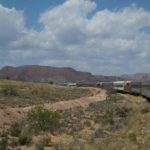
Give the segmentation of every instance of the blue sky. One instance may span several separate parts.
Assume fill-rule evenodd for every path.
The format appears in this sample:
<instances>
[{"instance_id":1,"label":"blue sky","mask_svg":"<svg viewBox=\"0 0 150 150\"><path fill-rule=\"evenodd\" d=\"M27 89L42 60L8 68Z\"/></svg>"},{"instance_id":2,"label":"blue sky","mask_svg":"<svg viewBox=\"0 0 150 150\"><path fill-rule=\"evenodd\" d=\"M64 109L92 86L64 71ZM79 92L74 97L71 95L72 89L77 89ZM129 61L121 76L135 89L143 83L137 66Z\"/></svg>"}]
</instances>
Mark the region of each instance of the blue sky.
<instances>
[{"instance_id":1,"label":"blue sky","mask_svg":"<svg viewBox=\"0 0 150 150\"><path fill-rule=\"evenodd\" d=\"M49 8L52 8L63 3L65 0L29 0L0 0L0 3L6 7L10 8L14 7L18 10L24 10L26 16L27 22L26 21L26 26L30 28L35 28L38 30L42 29L41 28L41 26L38 22L38 18L41 12L42 12ZM119 9L128 6L132 4L136 4L137 6L142 7L148 10L150 10L150 1L148 0L92 0L95 1L97 5L97 9L95 11L99 10L108 9L112 10L117 9Z\"/></svg>"},{"instance_id":2,"label":"blue sky","mask_svg":"<svg viewBox=\"0 0 150 150\"><path fill-rule=\"evenodd\" d=\"M78 70L89 71L95 74L111 74L116 75L125 73L150 72L150 62L149 58L150 54L150 0L65 0L0 0L0 67L7 65L12 65L16 66L33 64L54 66L61 67L72 67Z\"/></svg>"}]
</instances>

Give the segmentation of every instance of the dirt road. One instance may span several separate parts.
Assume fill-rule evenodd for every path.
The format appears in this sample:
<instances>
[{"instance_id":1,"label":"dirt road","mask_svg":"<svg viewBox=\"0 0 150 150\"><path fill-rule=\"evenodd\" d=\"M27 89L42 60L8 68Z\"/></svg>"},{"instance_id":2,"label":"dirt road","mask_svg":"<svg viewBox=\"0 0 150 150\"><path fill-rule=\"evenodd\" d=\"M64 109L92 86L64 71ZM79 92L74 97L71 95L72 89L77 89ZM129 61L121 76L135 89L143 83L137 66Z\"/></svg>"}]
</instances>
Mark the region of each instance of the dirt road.
<instances>
[{"instance_id":1,"label":"dirt road","mask_svg":"<svg viewBox=\"0 0 150 150\"><path fill-rule=\"evenodd\" d=\"M45 104L45 107L53 110L61 110L68 109L81 106L82 107L86 107L90 104L94 102L101 101L105 100L106 98L106 94L104 90L96 89L95 90L93 93L93 96L88 97L84 97L79 99L74 100L66 101L57 102L52 104Z\"/></svg>"},{"instance_id":2,"label":"dirt road","mask_svg":"<svg viewBox=\"0 0 150 150\"><path fill-rule=\"evenodd\" d=\"M56 110L63 110L72 108L81 106L82 107L86 107L90 104L94 102L100 101L104 101L106 98L106 94L105 90L100 89L96 88L91 88L91 96L89 97L83 97L79 99L74 100L64 101L52 103L48 103L44 104L45 107L49 109ZM0 125L6 124L10 124L11 122L19 120L24 117L27 111L34 107L35 106L29 106L31 107L17 108L13 108L9 107L2 109L0 109Z\"/></svg>"}]
</instances>

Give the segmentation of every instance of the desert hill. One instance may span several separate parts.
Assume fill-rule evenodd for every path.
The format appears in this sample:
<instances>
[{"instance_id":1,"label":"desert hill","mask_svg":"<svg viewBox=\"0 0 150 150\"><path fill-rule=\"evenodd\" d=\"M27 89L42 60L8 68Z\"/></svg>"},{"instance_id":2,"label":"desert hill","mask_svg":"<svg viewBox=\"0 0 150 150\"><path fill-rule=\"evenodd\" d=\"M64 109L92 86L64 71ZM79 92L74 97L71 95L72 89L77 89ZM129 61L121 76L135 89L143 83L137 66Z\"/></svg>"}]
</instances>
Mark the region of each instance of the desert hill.
<instances>
[{"instance_id":1,"label":"desert hill","mask_svg":"<svg viewBox=\"0 0 150 150\"><path fill-rule=\"evenodd\" d=\"M35 82L46 82L50 81L65 82L70 82L85 81L89 81L91 82L96 80L96 79L92 74L87 72L83 72L77 71L71 68L61 68L45 66L32 65L30 66L25 66L17 67L7 66L3 68L0 70L0 74L1 78L6 78L14 80L30 81Z\"/></svg>"},{"instance_id":2,"label":"desert hill","mask_svg":"<svg viewBox=\"0 0 150 150\"><path fill-rule=\"evenodd\" d=\"M22 66L18 67L7 66L3 67L0 71L0 78L10 79L15 80L27 81L36 82L48 82L52 81L57 82L107 82L121 80L129 80L142 81L146 81L150 80L150 73L142 73L126 75L116 76L110 76L98 75L94 75L88 72L84 72L78 71L72 68L66 67L59 68L59 67L42 66L36 65L30 65L26 66Z\"/></svg>"}]
</instances>

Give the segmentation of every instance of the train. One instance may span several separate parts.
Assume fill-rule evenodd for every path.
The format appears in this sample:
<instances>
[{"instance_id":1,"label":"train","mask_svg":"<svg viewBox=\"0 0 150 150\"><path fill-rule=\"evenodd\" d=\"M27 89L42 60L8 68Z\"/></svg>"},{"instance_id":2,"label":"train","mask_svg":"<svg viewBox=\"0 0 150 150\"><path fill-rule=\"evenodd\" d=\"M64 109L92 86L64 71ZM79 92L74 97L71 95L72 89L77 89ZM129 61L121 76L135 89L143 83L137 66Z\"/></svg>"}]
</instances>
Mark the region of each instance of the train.
<instances>
[{"instance_id":1,"label":"train","mask_svg":"<svg viewBox=\"0 0 150 150\"><path fill-rule=\"evenodd\" d=\"M115 91L127 93L132 94L140 95L148 99L149 101L150 99L150 81L141 82L131 81L116 81L114 82L100 82L95 85L98 87L103 88L109 90L109 89L111 90L115 90Z\"/></svg>"}]
</instances>

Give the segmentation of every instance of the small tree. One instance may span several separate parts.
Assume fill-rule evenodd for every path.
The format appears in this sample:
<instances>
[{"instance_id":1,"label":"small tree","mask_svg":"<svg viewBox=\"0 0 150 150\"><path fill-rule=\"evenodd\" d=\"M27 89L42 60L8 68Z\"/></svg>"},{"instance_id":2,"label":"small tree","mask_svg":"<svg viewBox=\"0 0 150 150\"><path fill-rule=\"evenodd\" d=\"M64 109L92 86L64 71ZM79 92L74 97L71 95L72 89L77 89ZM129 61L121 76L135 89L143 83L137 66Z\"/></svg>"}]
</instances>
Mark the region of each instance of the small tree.
<instances>
[{"instance_id":1,"label":"small tree","mask_svg":"<svg viewBox=\"0 0 150 150\"><path fill-rule=\"evenodd\" d=\"M27 117L29 124L30 128L36 132L41 131L51 130L56 126L58 125L60 117L59 113L55 111L51 111L47 109L42 106L36 106L36 107L32 109L28 112Z\"/></svg>"}]
</instances>

